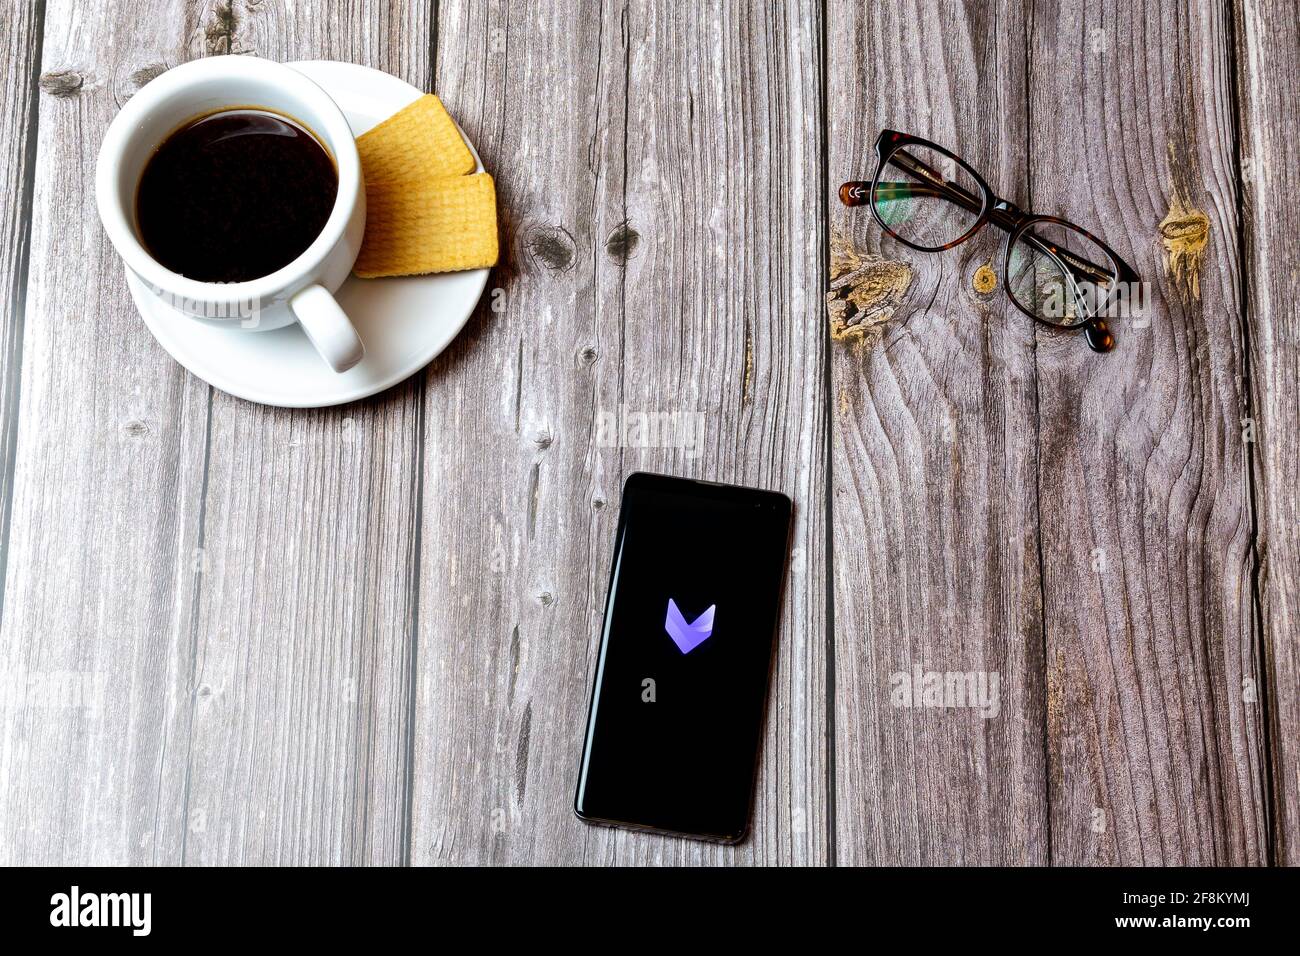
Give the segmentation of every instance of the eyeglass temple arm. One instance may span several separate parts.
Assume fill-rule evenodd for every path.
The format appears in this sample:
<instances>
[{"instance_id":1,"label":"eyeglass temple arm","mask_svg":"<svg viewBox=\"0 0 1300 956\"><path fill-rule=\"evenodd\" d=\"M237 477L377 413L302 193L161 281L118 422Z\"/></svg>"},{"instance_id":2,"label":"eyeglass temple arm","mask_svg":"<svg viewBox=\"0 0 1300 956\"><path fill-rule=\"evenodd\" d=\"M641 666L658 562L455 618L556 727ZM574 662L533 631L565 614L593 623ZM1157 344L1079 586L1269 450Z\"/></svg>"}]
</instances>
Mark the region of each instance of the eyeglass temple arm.
<instances>
[{"instance_id":1,"label":"eyeglass temple arm","mask_svg":"<svg viewBox=\"0 0 1300 956\"><path fill-rule=\"evenodd\" d=\"M1114 281L1114 277L1102 267L1074 255L1049 242L1041 239L1032 232L1025 232L1020 237L1020 241L1055 261L1069 278L1073 286L1081 279L1107 287Z\"/></svg>"},{"instance_id":2,"label":"eyeglass temple arm","mask_svg":"<svg viewBox=\"0 0 1300 956\"><path fill-rule=\"evenodd\" d=\"M916 185L944 196L953 202L977 214L983 210L983 201L962 187L945 179L938 171L900 148L890 156L890 163L927 181ZM1032 232L1026 232L1020 238L1033 248L1051 257L1073 276L1081 273L1084 278L1110 283L1110 274L1098 265L1080 257L1067 255L1058 257L1059 248L1041 239ZM1017 209L996 205L989 212L989 221L1008 232L1012 232L1021 225L1026 217Z\"/></svg>"},{"instance_id":3,"label":"eyeglass temple arm","mask_svg":"<svg viewBox=\"0 0 1300 956\"><path fill-rule=\"evenodd\" d=\"M983 201L960 186L945 180L935 169L899 149L890 158L890 163L926 181L920 182L896 181L881 181L876 183L877 199L889 201L917 197L935 198L943 197L977 215L983 211ZM1077 277L1108 286L1113 278L1104 268L1083 258L1063 253L1059 248L1027 231L1020 238L1030 247L1052 258L1071 274L1072 281ZM988 220L1007 232L1014 232L1025 219L1023 214L1001 206L996 206L989 211ZM870 195L871 183L856 181L843 184L840 189L840 198L845 205L854 206L864 204Z\"/></svg>"},{"instance_id":4,"label":"eyeglass temple arm","mask_svg":"<svg viewBox=\"0 0 1300 956\"><path fill-rule=\"evenodd\" d=\"M984 204L982 198L975 195L958 185L949 181L929 165L917 159L905 150L899 149L890 155L889 163L910 173L936 189L949 200L977 214L981 212Z\"/></svg>"},{"instance_id":5,"label":"eyeglass temple arm","mask_svg":"<svg viewBox=\"0 0 1300 956\"><path fill-rule=\"evenodd\" d=\"M882 182L878 184L878 192L884 199L899 199L914 196L943 197L977 215L983 211L983 200L962 187L945 179L937 170L913 156L904 149L899 149L889 156L889 163L919 178L924 182ZM1062 251L1029 231L1020 238L1033 248L1053 258L1074 276L1109 285L1112 280L1111 274L1102 267L1080 257L1064 254L1065 261L1056 254ZM989 221L1006 231L1014 232L1026 217L1017 210L995 205L988 213ZM891 194L880 192L888 186ZM843 186L840 194L843 201L845 192Z\"/></svg>"},{"instance_id":6,"label":"eyeglass temple arm","mask_svg":"<svg viewBox=\"0 0 1300 956\"><path fill-rule=\"evenodd\" d=\"M918 178L919 182L896 182L882 181L876 184L879 198L892 200L914 197L942 197L978 215L983 209L983 200L954 183L949 182L931 167L902 150L897 150L889 156L889 163ZM842 185L839 192L841 200L845 205L854 206L868 202L872 183L856 181Z\"/></svg>"},{"instance_id":7,"label":"eyeglass temple arm","mask_svg":"<svg viewBox=\"0 0 1300 956\"><path fill-rule=\"evenodd\" d=\"M1055 261L1073 277L1108 285L1113 280L1109 273L1087 260L1064 253L1056 246L1040 238L1032 232L1025 232L1020 238L1024 243ZM876 196L879 201L896 201L911 198L945 198L960 205L967 206L953 192L927 183L902 182L876 182ZM871 183L849 182L840 187L841 199L848 206L862 205L870 192ZM1013 215L1003 210L994 209L988 218L1005 231L1013 232L1017 225ZM978 213L979 204L970 211ZM1071 261L1064 261L1063 256Z\"/></svg>"},{"instance_id":8,"label":"eyeglass temple arm","mask_svg":"<svg viewBox=\"0 0 1300 956\"><path fill-rule=\"evenodd\" d=\"M1075 306L1085 317L1085 335L1088 346L1095 352L1106 353L1114 347L1114 338L1104 319L1098 316L1097 311L1090 303L1090 298L1080 286L1076 278L1075 271L1058 255L1052 251L1056 247L1050 247L1045 253L1056 262L1070 286ZM1039 244L1036 237L1027 237L1032 244Z\"/></svg>"}]
</instances>

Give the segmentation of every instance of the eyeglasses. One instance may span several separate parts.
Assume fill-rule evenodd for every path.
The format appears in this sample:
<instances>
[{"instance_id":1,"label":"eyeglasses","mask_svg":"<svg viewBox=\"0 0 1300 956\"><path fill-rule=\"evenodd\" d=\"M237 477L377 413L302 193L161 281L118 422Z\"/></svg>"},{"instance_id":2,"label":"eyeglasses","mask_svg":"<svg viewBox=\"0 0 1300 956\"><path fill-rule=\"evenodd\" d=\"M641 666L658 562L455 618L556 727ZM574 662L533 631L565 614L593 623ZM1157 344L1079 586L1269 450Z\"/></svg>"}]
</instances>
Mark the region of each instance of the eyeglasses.
<instances>
[{"instance_id":1,"label":"eyeglasses","mask_svg":"<svg viewBox=\"0 0 1300 956\"><path fill-rule=\"evenodd\" d=\"M871 182L851 181L840 186L839 197L846 206L870 205L875 220L886 233L911 248L924 252L941 252L967 241L989 222L1007 232L1003 277L1004 289L1018 308L1036 321L1057 329L1083 329L1088 345L1096 352L1111 351L1115 341L1105 319L1142 314L1141 279L1111 248L1083 228L1058 217L1027 214L1010 202L996 196L981 176L955 154L923 138L884 129L876 140L877 169Z\"/></svg>"}]
</instances>

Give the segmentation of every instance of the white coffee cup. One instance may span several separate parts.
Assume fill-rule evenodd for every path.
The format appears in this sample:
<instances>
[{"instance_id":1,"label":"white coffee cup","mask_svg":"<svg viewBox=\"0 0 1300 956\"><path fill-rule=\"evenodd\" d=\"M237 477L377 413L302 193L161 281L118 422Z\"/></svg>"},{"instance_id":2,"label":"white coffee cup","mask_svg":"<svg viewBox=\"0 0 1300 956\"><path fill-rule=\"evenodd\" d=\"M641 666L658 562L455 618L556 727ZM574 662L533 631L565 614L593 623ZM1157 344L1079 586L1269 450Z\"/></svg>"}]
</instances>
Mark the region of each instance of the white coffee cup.
<instances>
[{"instance_id":1,"label":"white coffee cup","mask_svg":"<svg viewBox=\"0 0 1300 956\"><path fill-rule=\"evenodd\" d=\"M333 100L317 84L290 67L251 56L230 55L197 60L175 67L152 81L127 102L109 126L99 152L96 175L97 204L105 230L127 267L158 295L195 320L231 327L233 334L278 329L297 321L323 358L336 372L344 372L363 358L364 344L332 295L350 274L361 247L365 224L365 198L360 161L348 121ZM154 260L140 240L136 211L136 192L145 165L163 141L190 120L226 108L261 108L286 115L309 129L332 156L338 173L338 191L333 208L321 233L295 260L265 277L234 283L202 282L179 275Z\"/></svg>"}]
</instances>

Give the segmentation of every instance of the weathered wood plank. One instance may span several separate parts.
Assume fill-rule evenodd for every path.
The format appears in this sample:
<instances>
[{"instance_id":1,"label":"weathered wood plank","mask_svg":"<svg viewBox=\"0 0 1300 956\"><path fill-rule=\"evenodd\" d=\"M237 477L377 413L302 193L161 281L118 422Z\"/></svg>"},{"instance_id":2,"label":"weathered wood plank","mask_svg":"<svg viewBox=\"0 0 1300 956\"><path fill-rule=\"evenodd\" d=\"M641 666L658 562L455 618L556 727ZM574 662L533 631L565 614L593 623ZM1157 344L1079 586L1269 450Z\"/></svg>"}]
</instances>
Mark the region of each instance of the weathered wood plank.
<instances>
[{"instance_id":1,"label":"weathered wood plank","mask_svg":"<svg viewBox=\"0 0 1300 956\"><path fill-rule=\"evenodd\" d=\"M1252 624L1251 509L1242 422L1246 409L1229 36L1223 3L1061 1L1037 3L1030 31L1030 203L1037 212L1063 215L1102 235L1150 284L1153 302L1149 328L1119 325L1115 352L1097 356L1075 337L1044 330L1037 334L1040 488L1049 699L1048 704L1053 863L1245 864L1265 861L1267 820L1260 671Z\"/></svg>"},{"instance_id":2,"label":"weathered wood plank","mask_svg":"<svg viewBox=\"0 0 1300 956\"><path fill-rule=\"evenodd\" d=\"M483 308L456 345L428 372L412 862L819 862L826 859L823 353L815 316L820 287L818 10L812 3L713 9L644 4L451 4L439 5L438 91L474 138L497 180L506 260L496 273L503 311ZM776 487L791 494L800 508L752 839L737 849L585 827L572 815L573 788L622 480L638 468ZM624 448L601 437L601 420L622 407L638 411L699 414L704 430L697 447Z\"/></svg>"},{"instance_id":3,"label":"weathered wood plank","mask_svg":"<svg viewBox=\"0 0 1300 956\"><path fill-rule=\"evenodd\" d=\"M1280 15L1273 3L1247 0L1236 5L1236 46L1245 243L1248 371L1250 382L1250 409L1256 425L1250 456L1253 464L1259 571L1257 582L1262 632L1263 682L1268 693L1259 697L1268 706L1275 864L1300 866L1300 463L1300 302L1296 296L1296 237L1300 232L1295 196L1300 195L1300 173L1294 159L1294 138L1300 124L1300 25L1294 16Z\"/></svg>"},{"instance_id":4,"label":"weathered wood plank","mask_svg":"<svg viewBox=\"0 0 1300 956\"><path fill-rule=\"evenodd\" d=\"M44 4L29 0L0 8L0 72L0 87L8 108L0 118L0 300L5 306L0 318L0 616L3 612L3 583L6 560L21 374L22 347L36 159L38 77L44 21Z\"/></svg>"},{"instance_id":5,"label":"weathered wood plank","mask_svg":"<svg viewBox=\"0 0 1300 956\"><path fill-rule=\"evenodd\" d=\"M435 31L427 6L126 0L92 17L62 0L47 10L41 68L35 5L0 12L8 112L0 121L0 294L10 306L0 330L0 539L6 570L0 634L0 863L778 862L1252 863L1300 861L1300 541L1297 537L1297 311L1287 268L1295 179L1282 140L1296 126L1295 29L1256 0L1218 4L902 0L886 5L798 3L692 11L654 3L441 5ZM137 319L88 190L69 203L66 183L88 183L102 131L126 97L160 71L193 56L229 52L366 62L428 88L436 84L498 177L505 257L488 300L453 349L415 381L368 402L320 413L267 410L213 392L173 365ZM798 522L752 841L734 849L586 828L571 817L572 787L622 478L640 468L777 487L796 498ZM950 253L925 257L881 240L865 210L844 211L833 197L840 180L869 174L871 140L887 124L933 137L967 156L1005 196L1096 228L1154 284L1152 326L1119 328L1119 350L1096 357L1076 338L1038 330L1001 297L972 291L973 270L1002 253L993 231ZM823 204L852 244L887 257L859 302L901 292L897 321L877 344L850 331L822 342ZM914 669L997 673L998 714L892 706L890 676ZM701 415L699 446L621 447L599 433L619 409ZM833 497L834 661L826 658L826 441ZM827 695L833 693L834 780L828 772ZM30 206L30 280L22 269Z\"/></svg>"},{"instance_id":6,"label":"weathered wood plank","mask_svg":"<svg viewBox=\"0 0 1300 956\"><path fill-rule=\"evenodd\" d=\"M910 2L884 4L831 3L828 13L830 223L855 246L884 256L857 293L860 309L891 308L890 294L905 289L882 339L837 328L831 345L836 747L838 861L845 863L1033 864L1047 862L1042 636L1037 538L1035 408L1032 323L999 295L979 296L971 287L975 269L999 255L1002 237L990 229L948 253L918 254L882 235L866 208L846 210L834 196L842 180L869 178L874 171L872 145L881 127L915 133L947 146L1009 193L1024 182L1024 14L1018 2L971 4ZM917 671L983 673L988 703L997 677L997 709L909 707L901 692Z\"/></svg>"},{"instance_id":7,"label":"weathered wood plank","mask_svg":"<svg viewBox=\"0 0 1300 956\"><path fill-rule=\"evenodd\" d=\"M187 864L391 864L405 861L411 680L421 376L383 395L339 408L296 412L256 406L214 391L211 402L201 572L196 578L194 713L189 765ZM340 6L329 3L212 4L197 11L191 54L252 53L275 60L338 59L387 70L427 90L432 75L427 4Z\"/></svg>"},{"instance_id":8,"label":"weathered wood plank","mask_svg":"<svg viewBox=\"0 0 1300 956\"><path fill-rule=\"evenodd\" d=\"M179 863L191 651L188 621L204 444L206 389L191 380L156 346L129 302L121 264L101 230L90 185L103 130L150 65L176 61L184 46L183 9L170 2L114 2L92 11L66 0L54 0L46 12L39 104L30 272L27 290L14 482L0 659L6 687L0 727L0 854L5 863L64 864Z\"/></svg>"}]
</instances>

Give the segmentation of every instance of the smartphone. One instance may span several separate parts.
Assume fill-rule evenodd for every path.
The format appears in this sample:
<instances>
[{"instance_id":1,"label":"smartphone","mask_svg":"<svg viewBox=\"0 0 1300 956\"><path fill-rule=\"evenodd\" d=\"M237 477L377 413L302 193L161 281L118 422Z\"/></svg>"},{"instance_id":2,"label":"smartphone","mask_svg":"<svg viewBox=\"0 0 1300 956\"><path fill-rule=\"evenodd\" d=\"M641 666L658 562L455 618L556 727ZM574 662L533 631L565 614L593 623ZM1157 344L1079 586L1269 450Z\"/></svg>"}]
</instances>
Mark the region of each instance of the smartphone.
<instances>
[{"instance_id":1,"label":"smartphone","mask_svg":"<svg viewBox=\"0 0 1300 956\"><path fill-rule=\"evenodd\" d=\"M636 472L625 482L575 798L575 812L584 821L734 843L743 839L748 829L787 556L792 504L788 497L774 492Z\"/></svg>"}]
</instances>

